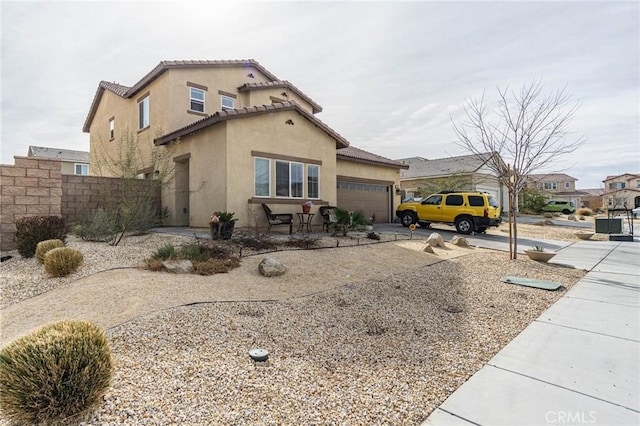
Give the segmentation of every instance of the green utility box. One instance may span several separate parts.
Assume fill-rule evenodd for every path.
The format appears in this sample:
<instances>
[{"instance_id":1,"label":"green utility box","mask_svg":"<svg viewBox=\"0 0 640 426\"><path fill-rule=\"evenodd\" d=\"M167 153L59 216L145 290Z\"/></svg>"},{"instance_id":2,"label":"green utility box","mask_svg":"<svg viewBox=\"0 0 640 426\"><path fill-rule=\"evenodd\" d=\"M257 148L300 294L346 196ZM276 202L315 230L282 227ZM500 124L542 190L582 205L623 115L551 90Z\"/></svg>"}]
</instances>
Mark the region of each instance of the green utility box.
<instances>
[{"instance_id":1,"label":"green utility box","mask_svg":"<svg viewBox=\"0 0 640 426\"><path fill-rule=\"evenodd\" d=\"M595 218L595 232L603 234L622 234L622 218Z\"/></svg>"}]
</instances>

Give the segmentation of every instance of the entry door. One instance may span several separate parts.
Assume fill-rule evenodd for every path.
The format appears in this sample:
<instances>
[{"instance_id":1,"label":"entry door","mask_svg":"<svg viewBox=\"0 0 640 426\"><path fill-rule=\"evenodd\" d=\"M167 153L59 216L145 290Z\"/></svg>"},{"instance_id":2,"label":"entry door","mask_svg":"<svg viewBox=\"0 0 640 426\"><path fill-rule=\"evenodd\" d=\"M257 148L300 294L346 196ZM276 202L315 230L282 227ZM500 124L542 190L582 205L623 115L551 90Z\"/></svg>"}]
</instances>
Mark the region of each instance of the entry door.
<instances>
[{"instance_id":1,"label":"entry door","mask_svg":"<svg viewBox=\"0 0 640 426\"><path fill-rule=\"evenodd\" d=\"M190 208L189 174L189 158L175 163L175 187L176 191L175 198L175 226L189 226Z\"/></svg>"}]
</instances>

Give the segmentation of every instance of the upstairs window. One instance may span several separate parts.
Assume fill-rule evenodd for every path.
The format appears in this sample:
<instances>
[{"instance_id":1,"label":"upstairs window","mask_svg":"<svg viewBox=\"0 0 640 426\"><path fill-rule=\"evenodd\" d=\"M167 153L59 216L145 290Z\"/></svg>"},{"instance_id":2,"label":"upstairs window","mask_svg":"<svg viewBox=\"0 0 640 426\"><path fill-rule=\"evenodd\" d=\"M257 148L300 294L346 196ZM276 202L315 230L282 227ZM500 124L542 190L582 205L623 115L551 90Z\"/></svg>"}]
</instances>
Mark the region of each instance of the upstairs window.
<instances>
[{"instance_id":1,"label":"upstairs window","mask_svg":"<svg viewBox=\"0 0 640 426\"><path fill-rule=\"evenodd\" d=\"M75 175L89 175L89 166L88 164L84 164L76 163L74 167L75 171Z\"/></svg>"},{"instance_id":2,"label":"upstairs window","mask_svg":"<svg viewBox=\"0 0 640 426\"><path fill-rule=\"evenodd\" d=\"M147 95L141 99L138 103L139 115L139 131L149 126L149 96Z\"/></svg>"},{"instance_id":3,"label":"upstairs window","mask_svg":"<svg viewBox=\"0 0 640 426\"><path fill-rule=\"evenodd\" d=\"M565 182L565 189L570 189L571 185L570 182Z\"/></svg>"},{"instance_id":4,"label":"upstairs window","mask_svg":"<svg viewBox=\"0 0 640 426\"><path fill-rule=\"evenodd\" d=\"M198 88L190 87L190 105L189 110L204 113L205 109L205 91Z\"/></svg>"},{"instance_id":5,"label":"upstairs window","mask_svg":"<svg viewBox=\"0 0 640 426\"><path fill-rule=\"evenodd\" d=\"M235 108L234 103L235 100L231 97L223 95L221 97L221 107L223 111L230 110Z\"/></svg>"},{"instance_id":6,"label":"upstairs window","mask_svg":"<svg viewBox=\"0 0 640 426\"><path fill-rule=\"evenodd\" d=\"M625 183L621 182L614 182L609 184L609 189L616 190L624 189L625 187Z\"/></svg>"},{"instance_id":7,"label":"upstairs window","mask_svg":"<svg viewBox=\"0 0 640 426\"><path fill-rule=\"evenodd\" d=\"M109 118L109 140L113 140L115 137L115 119L113 116L110 120Z\"/></svg>"},{"instance_id":8,"label":"upstairs window","mask_svg":"<svg viewBox=\"0 0 640 426\"><path fill-rule=\"evenodd\" d=\"M548 190L557 190L557 182L545 182L540 185L541 189Z\"/></svg>"}]
</instances>

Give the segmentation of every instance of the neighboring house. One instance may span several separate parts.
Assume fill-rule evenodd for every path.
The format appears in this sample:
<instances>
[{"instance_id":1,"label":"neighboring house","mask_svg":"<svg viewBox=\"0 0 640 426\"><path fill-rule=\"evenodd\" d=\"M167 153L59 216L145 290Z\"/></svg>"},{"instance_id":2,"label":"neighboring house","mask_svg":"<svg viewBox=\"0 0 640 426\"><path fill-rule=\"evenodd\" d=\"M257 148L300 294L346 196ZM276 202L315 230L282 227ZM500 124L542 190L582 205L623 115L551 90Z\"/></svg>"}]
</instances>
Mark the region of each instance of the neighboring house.
<instances>
[{"instance_id":1,"label":"neighboring house","mask_svg":"<svg viewBox=\"0 0 640 426\"><path fill-rule=\"evenodd\" d=\"M61 173L67 175L89 175L90 168L89 159L89 152L46 147L29 146L27 157L61 160Z\"/></svg>"},{"instance_id":2,"label":"neighboring house","mask_svg":"<svg viewBox=\"0 0 640 426\"><path fill-rule=\"evenodd\" d=\"M550 200L560 200L572 202L576 208L581 207L583 203L581 198L590 195L586 192L575 188L577 179L564 173L551 173L549 174L530 174L527 178L527 186L533 185L547 194Z\"/></svg>"},{"instance_id":3,"label":"neighboring house","mask_svg":"<svg viewBox=\"0 0 640 426\"><path fill-rule=\"evenodd\" d=\"M164 61L131 87L104 81L100 82L83 129L90 134L92 174L114 175L105 165L105 159L116 158L121 141L134 140L141 151L142 158L150 158L153 150L166 150L175 166L175 177L169 188L163 189L162 202L169 212L168 225L207 226L213 210L235 212L239 226L264 225L266 221L260 203L267 203L276 214L301 212L301 203L310 199L316 207L329 204L362 210L366 215L376 211L377 221L391 221L400 197L394 191L400 180L399 171L403 165L354 148L349 149L349 142L315 116L323 108L290 82L280 80L254 60L234 61ZM137 174L150 178L155 175L148 160ZM346 191L337 188L347 183ZM317 214L315 222L320 224L321 218ZM350 183L359 185L350 190Z\"/></svg>"},{"instance_id":4,"label":"neighboring house","mask_svg":"<svg viewBox=\"0 0 640 426\"><path fill-rule=\"evenodd\" d=\"M401 163L410 166L407 170L400 170L401 189L407 196L418 195L418 189L424 186L430 182L439 185L449 182L455 183L457 189L492 193L500 202L504 212L508 207L508 195L506 187L501 183L496 173L487 166L488 153L479 155L475 154L429 160L421 157L413 157L396 160ZM437 190L453 189L444 187Z\"/></svg>"},{"instance_id":5,"label":"neighboring house","mask_svg":"<svg viewBox=\"0 0 640 426\"><path fill-rule=\"evenodd\" d=\"M626 173L621 175L607 176L603 182L604 186L603 203L606 208L622 208L626 205L627 208L632 209L640 206L640 174L634 174Z\"/></svg>"}]
</instances>

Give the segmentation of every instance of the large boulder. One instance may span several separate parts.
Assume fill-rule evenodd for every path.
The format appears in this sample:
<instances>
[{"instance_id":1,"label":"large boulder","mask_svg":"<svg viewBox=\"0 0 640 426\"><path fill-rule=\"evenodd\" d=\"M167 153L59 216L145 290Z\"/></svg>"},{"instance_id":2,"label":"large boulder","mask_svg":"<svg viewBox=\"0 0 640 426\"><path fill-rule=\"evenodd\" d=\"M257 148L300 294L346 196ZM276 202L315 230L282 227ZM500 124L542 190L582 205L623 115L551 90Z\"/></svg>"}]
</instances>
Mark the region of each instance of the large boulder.
<instances>
[{"instance_id":1,"label":"large boulder","mask_svg":"<svg viewBox=\"0 0 640 426\"><path fill-rule=\"evenodd\" d=\"M438 233L433 232L427 239L426 242L433 247L445 247L444 240L442 236Z\"/></svg>"},{"instance_id":2,"label":"large boulder","mask_svg":"<svg viewBox=\"0 0 640 426\"><path fill-rule=\"evenodd\" d=\"M467 239L463 237L457 235L451 238L450 242L453 246L454 245L461 247L470 247L470 245Z\"/></svg>"},{"instance_id":3,"label":"large boulder","mask_svg":"<svg viewBox=\"0 0 640 426\"><path fill-rule=\"evenodd\" d=\"M187 260L166 260L162 262L163 267L169 272L180 274L188 274L192 273L193 266L191 261Z\"/></svg>"},{"instance_id":4,"label":"large boulder","mask_svg":"<svg viewBox=\"0 0 640 426\"><path fill-rule=\"evenodd\" d=\"M266 277L270 277L282 275L286 272L286 268L281 262L274 258L270 257L265 257L260 263L258 267L260 274Z\"/></svg>"}]
</instances>

